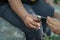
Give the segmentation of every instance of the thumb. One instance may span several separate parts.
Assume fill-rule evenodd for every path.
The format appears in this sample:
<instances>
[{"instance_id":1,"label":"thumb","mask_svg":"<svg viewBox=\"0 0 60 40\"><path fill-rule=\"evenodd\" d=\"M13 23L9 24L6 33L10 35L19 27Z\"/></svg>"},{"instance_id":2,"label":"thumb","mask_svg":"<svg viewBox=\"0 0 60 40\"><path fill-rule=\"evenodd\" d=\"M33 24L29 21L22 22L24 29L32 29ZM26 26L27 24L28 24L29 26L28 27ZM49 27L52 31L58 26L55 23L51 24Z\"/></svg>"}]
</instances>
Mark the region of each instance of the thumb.
<instances>
[{"instance_id":1,"label":"thumb","mask_svg":"<svg viewBox=\"0 0 60 40\"><path fill-rule=\"evenodd\" d=\"M52 20L52 18L48 16L47 19L48 20Z\"/></svg>"},{"instance_id":2,"label":"thumb","mask_svg":"<svg viewBox=\"0 0 60 40\"><path fill-rule=\"evenodd\" d=\"M40 20L39 20L35 17L32 19L37 22L40 22Z\"/></svg>"}]
</instances>

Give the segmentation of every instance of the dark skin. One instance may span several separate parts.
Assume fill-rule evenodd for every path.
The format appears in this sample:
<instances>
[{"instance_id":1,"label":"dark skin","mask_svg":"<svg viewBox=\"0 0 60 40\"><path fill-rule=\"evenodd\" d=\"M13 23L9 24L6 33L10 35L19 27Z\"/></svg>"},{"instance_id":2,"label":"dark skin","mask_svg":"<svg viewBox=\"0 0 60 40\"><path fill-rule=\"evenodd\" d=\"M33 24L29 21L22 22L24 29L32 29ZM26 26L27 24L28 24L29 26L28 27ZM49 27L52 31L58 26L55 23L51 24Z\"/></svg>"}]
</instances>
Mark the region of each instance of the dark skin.
<instances>
[{"instance_id":1,"label":"dark skin","mask_svg":"<svg viewBox=\"0 0 60 40\"><path fill-rule=\"evenodd\" d=\"M21 1L22 0L8 0L9 3L14 12L20 17L28 28L39 29L40 29L40 24L39 20L28 13L25 9Z\"/></svg>"}]
</instances>

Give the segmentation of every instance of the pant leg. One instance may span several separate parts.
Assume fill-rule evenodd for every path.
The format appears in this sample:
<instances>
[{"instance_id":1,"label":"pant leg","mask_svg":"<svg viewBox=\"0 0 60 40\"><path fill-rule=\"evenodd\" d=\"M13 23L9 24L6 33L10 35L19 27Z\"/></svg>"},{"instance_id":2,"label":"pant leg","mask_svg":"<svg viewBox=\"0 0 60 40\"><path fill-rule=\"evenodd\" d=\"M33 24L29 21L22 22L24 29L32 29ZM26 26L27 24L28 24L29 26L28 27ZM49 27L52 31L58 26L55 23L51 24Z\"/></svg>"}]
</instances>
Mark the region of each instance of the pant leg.
<instances>
[{"instance_id":1,"label":"pant leg","mask_svg":"<svg viewBox=\"0 0 60 40\"><path fill-rule=\"evenodd\" d=\"M55 17L53 16L54 14L54 8L50 5L45 2L45 0L40 0L33 5L31 5L32 8L35 12L37 14L45 17L50 16L51 17Z\"/></svg>"},{"instance_id":2,"label":"pant leg","mask_svg":"<svg viewBox=\"0 0 60 40\"><path fill-rule=\"evenodd\" d=\"M35 35L35 30L30 29L26 27L21 19L21 18L18 17L12 10L9 6L10 5L6 4L0 7L0 16L4 18L6 20L20 29L24 32L26 36L26 40L32 40L34 35ZM29 7L28 5L24 5L25 8L27 8L27 10L30 10L29 13L31 11Z\"/></svg>"}]
</instances>

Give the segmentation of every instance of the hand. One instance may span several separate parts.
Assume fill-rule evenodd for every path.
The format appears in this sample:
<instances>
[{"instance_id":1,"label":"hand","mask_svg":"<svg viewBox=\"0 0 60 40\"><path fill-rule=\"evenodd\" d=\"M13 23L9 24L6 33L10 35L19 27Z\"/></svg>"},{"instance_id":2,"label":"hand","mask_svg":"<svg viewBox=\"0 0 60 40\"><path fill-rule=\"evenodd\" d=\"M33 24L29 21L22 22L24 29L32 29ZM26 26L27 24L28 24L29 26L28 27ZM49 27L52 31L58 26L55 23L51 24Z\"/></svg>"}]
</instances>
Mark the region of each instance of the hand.
<instances>
[{"instance_id":1,"label":"hand","mask_svg":"<svg viewBox=\"0 0 60 40\"><path fill-rule=\"evenodd\" d=\"M24 18L26 19L23 19L24 22L27 27L35 29L40 29L40 25L41 27L40 22L37 18L36 18L31 15L29 15Z\"/></svg>"},{"instance_id":2,"label":"hand","mask_svg":"<svg viewBox=\"0 0 60 40\"><path fill-rule=\"evenodd\" d=\"M56 19L49 17L47 17L47 23L49 27L50 27L53 32L59 35L60 35L60 21Z\"/></svg>"}]
</instances>

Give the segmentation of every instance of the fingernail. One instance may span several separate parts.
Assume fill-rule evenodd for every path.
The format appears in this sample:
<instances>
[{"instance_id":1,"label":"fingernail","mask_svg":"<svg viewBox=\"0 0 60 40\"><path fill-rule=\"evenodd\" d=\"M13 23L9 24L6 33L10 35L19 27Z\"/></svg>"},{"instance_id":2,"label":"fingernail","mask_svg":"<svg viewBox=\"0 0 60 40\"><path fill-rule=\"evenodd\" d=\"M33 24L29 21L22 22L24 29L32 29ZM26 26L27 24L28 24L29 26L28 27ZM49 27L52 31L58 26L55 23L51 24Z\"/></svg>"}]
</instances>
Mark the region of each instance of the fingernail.
<instances>
[{"instance_id":1,"label":"fingernail","mask_svg":"<svg viewBox=\"0 0 60 40\"><path fill-rule=\"evenodd\" d=\"M40 30L40 27L39 28Z\"/></svg>"},{"instance_id":2,"label":"fingernail","mask_svg":"<svg viewBox=\"0 0 60 40\"><path fill-rule=\"evenodd\" d=\"M46 18L51 18L49 16Z\"/></svg>"},{"instance_id":3,"label":"fingernail","mask_svg":"<svg viewBox=\"0 0 60 40\"><path fill-rule=\"evenodd\" d=\"M51 18L51 17L48 16L48 18L52 19Z\"/></svg>"},{"instance_id":4,"label":"fingernail","mask_svg":"<svg viewBox=\"0 0 60 40\"><path fill-rule=\"evenodd\" d=\"M52 18L48 16L48 20L52 20Z\"/></svg>"},{"instance_id":5,"label":"fingernail","mask_svg":"<svg viewBox=\"0 0 60 40\"><path fill-rule=\"evenodd\" d=\"M40 27L40 23L38 23L39 28Z\"/></svg>"},{"instance_id":6,"label":"fingernail","mask_svg":"<svg viewBox=\"0 0 60 40\"><path fill-rule=\"evenodd\" d=\"M41 28L39 27L35 30L39 30Z\"/></svg>"}]
</instances>

